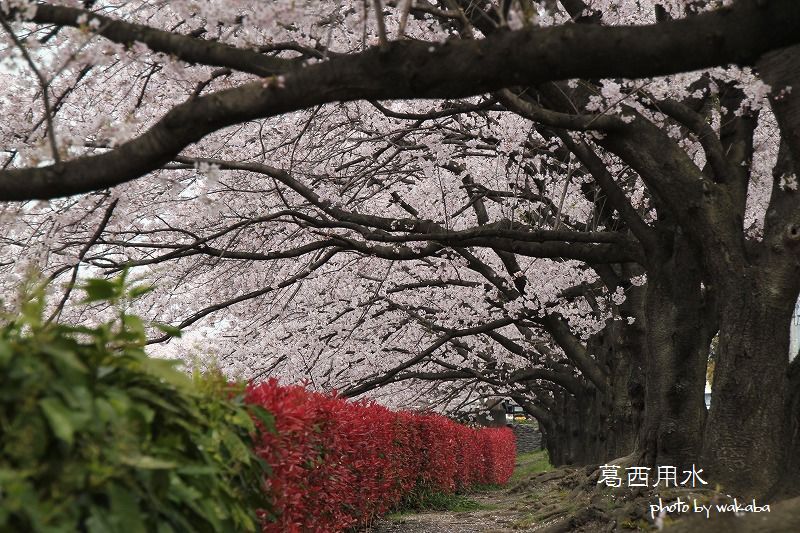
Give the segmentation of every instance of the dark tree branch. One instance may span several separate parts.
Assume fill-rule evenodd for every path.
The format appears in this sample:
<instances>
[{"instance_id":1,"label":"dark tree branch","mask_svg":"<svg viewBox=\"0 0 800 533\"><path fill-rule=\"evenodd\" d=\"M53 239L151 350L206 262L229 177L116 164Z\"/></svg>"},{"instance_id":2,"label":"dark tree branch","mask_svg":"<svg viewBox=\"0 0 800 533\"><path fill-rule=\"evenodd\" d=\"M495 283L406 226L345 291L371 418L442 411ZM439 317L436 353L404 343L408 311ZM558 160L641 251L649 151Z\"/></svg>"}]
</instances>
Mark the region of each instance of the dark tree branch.
<instances>
[{"instance_id":1,"label":"dark tree branch","mask_svg":"<svg viewBox=\"0 0 800 533\"><path fill-rule=\"evenodd\" d=\"M295 67L285 72L278 83L254 83L200 97L173 108L147 132L109 152L94 156L86 156L51 166L0 171L0 200L47 199L103 189L135 179L164 165L188 145L221 128L250 120L274 116L331 102L364 99L374 100L402 98L457 98L505 88L573 78L648 77L727 64L750 65L766 52L800 41L800 13L794 0L739 0L734 6L684 19L647 26L603 27L586 24L499 32L479 41L454 39L443 44L396 40L383 49L373 48L357 54L338 57L303 68ZM59 23L74 25L81 11L67 12L45 4L39 6L40 16L63 17ZM226 67L211 51L193 50L195 61ZM235 50L228 51L244 64L251 60ZM130 24L122 23L127 29L121 40L131 42ZM165 39L169 43L174 34L159 35L151 40Z\"/></svg>"},{"instance_id":2,"label":"dark tree branch","mask_svg":"<svg viewBox=\"0 0 800 533\"><path fill-rule=\"evenodd\" d=\"M358 385L350 387L341 393L343 397L351 398L365 393L392 381L395 376L401 372L421 362L430 356L447 343L453 339L485 333L508 325L512 323L513 319L506 317L477 326L450 331L438 337L432 344L412 358L394 367L390 370L379 376L364 381Z\"/></svg>"}]
</instances>

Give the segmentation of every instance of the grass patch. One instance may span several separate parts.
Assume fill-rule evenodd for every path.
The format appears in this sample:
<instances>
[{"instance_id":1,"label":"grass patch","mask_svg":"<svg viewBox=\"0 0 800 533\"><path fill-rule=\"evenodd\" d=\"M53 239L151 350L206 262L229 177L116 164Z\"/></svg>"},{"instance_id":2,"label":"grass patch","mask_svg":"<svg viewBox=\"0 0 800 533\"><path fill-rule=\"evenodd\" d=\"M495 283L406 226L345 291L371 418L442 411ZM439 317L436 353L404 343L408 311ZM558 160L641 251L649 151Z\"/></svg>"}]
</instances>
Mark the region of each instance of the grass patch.
<instances>
[{"instance_id":1,"label":"grass patch","mask_svg":"<svg viewBox=\"0 0 800 533\"><path fill-rule=\"evenodd\" d=\"M448 494L440 492L422 491L417 490L406 498L397 511L392 514L396 515L411 512L430 511L465 512L490 509L495 506L482 504L461 494Z\"/></svg>"},{"instance_id":2,"label":"grass patch","mask_svg":"<svg viewBox=\"0 0 800 533\"><path fill-rule=\"evenodd\" d=\"M548 454L546 450L538 451L518 455L516 461L519 466L517 466L511 478L510 483L512 484L528 478L535 474L549 471L554 468L550 463Z\"/></svg>"},{"instance_id":3,"label":"grass patch","mask_svg":"<svg viewBox=\"0 0 800 533\"><path fill-rule=\"evenodd\" d=\"M393 522L404 522L407 516L414 514L412 511L394 511L380 518Z\"/></svg>"}]
</instances>

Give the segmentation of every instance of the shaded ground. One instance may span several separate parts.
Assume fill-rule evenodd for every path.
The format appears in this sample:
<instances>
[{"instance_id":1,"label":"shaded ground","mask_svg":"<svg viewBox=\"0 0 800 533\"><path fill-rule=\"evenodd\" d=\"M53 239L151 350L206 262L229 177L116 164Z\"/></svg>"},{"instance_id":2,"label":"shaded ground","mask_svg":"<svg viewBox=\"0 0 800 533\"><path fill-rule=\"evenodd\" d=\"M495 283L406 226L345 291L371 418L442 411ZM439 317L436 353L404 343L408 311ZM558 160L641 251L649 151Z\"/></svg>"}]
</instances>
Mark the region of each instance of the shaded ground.
<instances>
[{"instance_id":1,"label":"shaded ground","mask_svg":"<svg viewBox=\"0 0 800 533\"><path fill-rule=\"evenodd\" d=\"M770 512L755 513L711 512L710 519L690 511L682 515L669 513L654 521L649 508L661 498L665 504L680 498L684 501L716 506L730 503L730 498L713 490L661 489L657 495L653 489L609 489L596 483L600 473L593 468L552 470L546 462L546 455L539 453L520 456L514 478L507 488L469 493L463 500L471 503L468 510L432 511L393 514L379 521L367 532L372 533L470 533L474 532L495 533L529 532L550 533L585 533L655 531L658 521L665 532L688 533L699 531L706 533L779 533L800 531L800 497L771 505Z\"/></svg>"}]
</instances>

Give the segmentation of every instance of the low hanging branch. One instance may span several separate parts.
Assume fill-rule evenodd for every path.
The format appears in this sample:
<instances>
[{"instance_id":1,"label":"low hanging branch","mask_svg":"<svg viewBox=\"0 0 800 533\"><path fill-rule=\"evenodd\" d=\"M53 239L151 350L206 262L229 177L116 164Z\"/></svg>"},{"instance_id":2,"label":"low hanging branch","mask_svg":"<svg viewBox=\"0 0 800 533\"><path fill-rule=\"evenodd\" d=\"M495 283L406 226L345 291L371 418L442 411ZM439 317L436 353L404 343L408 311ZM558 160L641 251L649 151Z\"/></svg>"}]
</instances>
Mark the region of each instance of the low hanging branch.
<instances>
[{"instance_id":1,"label":"low hanging branch","mask_svg":"<svg viewBox=\"0 0 800 533\"><path fill-rule=\"evenodd\" d=\"M219 48L216 43L119 21L99 20L107 37L118 42L149 41L148 46L191 62L258 73L281 71L278 83L255 82L203 96L176 106L144 134L106 153L40 167L0 171L0 200L49 199L111 187L140 177L168 163L187 146L224 127L259 118L267 118L336 101L464 97L512 87L573 78L638 77L656 76L727 64L752 65L768 51L800 42L800 13L794 0L740 0L731 7L685 19L644 26L610 27L570 24L549 28L532 28L496 33L482 40L451 40L442 44L406 40L390 42L387 46L339 56L302 68L286 60L272 60L268 68L248 66L265 59L252 51L230 47ZM33 23L78 26L81 16L96 17L95 13L42 4L33 19Z\"/></svg>"}]
</instances>

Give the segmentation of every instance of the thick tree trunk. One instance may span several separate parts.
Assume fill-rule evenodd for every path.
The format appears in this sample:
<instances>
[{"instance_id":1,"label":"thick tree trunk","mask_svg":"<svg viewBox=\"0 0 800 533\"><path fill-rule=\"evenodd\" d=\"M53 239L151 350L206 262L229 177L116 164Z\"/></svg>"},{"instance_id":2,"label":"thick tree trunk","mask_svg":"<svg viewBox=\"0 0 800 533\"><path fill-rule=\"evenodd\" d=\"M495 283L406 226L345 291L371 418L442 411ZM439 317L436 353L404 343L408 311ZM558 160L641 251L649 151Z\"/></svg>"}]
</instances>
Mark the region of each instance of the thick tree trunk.
<instances>
[{"instance_id":1,"label":"thick tree trunk","mask_svg":"<svg viewBox=\"0 0 800 533\"><path fill-rule=\"evenodd\" d=\"M762 57L757 66L759 73L772 88L770 103L781 132L781 147L777 163L773 169L773 176L777 183L785 176L800 175L800 97L796 90L800 83L800 45L768 53ZM799 201L796 190L786 189L782 192L774 186L772 200L766 216L766 231L774 237L782 233L782 238L773 239L772 250L782 263L793 266L783 277L795 282L788 287L779 287L778 292L784 296L780 308L784 316L790 299L793 306L799 289L800 265L798 259L798 247L800 220ZM783 496L800 494L800 358L796 358L789 366L787 376L787 396L784 408L784 442L781 448L784 452L781 471L782 477L775 489L775 493ZM788 88L795 88L794 92L789 92ZM787 358L797 354L787 354ZM782 346L775 346L776 351Z\"/></svg>"},{"instance_id":2,"label":"thick tree trunk","mask_svg":"<svg viewBox=\"0 0 800 533\"><path fill-rule=\"evenodd\" d=\"M789 385L785 421L786 451L780 480L775 492L775 496L780 498L800 495L800 357L795 357L789 366L788 381Z\"/></svg>"},{"instance_id":3,"label":"thick tree trunk","mask_svg":"<svg viewBox=\"0 0 800 533\"><path fill-rule=\"evenodd\" d=\"M595 390L595 397L593 401L596 406L592 415L600 424L599 428L601 444L589 462L602 463L630 454L634 450L643 415L644 403L644 384L643 363L645 348L644 325L638 322L629 325L625 320L616 320L610 323L589 341L587 348L603 366L608 368L609 380L608 392L604 394Z\"/></svg>"},{"instance_id":4,"label":"thick tree trunk","mask_svg":"<svg viewBox=\"0 0 800 533\"><path fill-rule=\"evenodd\" d=\"M708 322L701 286L702 274L699 259L683 237L668 231L661 236L662 245L650 260L646 290L646 321L647 351L645 371L645 410L638 449L641 463L648 466L669 465L682 469L699 462L706 412L704 394L709 347L714 328Z\"/></svg>"},{"instance_id":5,"label":"thick tree trunk","mask_svg":"<svg viewBox=\"0 0 800 533\"><path fill-rule=\"evenodd\" d=\"M784 461L788 375L789 326L797 294L771 279L767 271L750 268L743 276L726 283L720 305L720 341L712 388L712 403L704 442L703 465L713 482L720 483L726 490L745 496L767 496L778 482Z\"/></svg>"}]
</instances>

